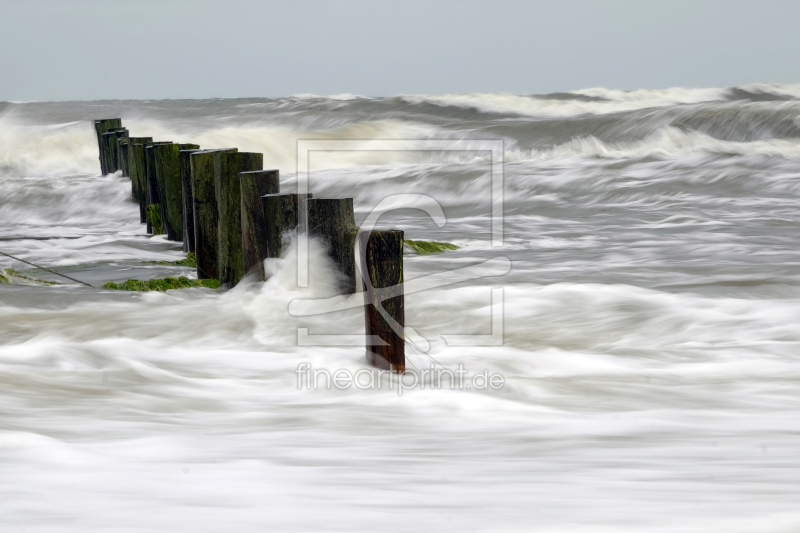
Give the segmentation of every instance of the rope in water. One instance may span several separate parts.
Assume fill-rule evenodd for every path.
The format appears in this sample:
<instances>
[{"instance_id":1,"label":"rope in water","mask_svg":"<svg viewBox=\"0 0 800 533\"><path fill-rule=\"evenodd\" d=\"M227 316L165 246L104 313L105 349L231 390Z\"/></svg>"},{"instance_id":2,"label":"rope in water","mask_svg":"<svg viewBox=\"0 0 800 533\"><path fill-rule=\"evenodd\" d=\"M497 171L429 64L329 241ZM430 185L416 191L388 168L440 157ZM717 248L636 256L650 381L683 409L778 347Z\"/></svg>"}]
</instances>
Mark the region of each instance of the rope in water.
<instances>
[{"instance_id":1,"label":"rope in water","mask_svg":"<svg viewBox=\"0 0 800 533\"><path fill-rule=\"evenodd\" d=\"M40 269L70 280L83 285L94 288L93 286L87 283L68 276L54 271L45 267L40 266L20 258L11 255L4 252L0 251L0 255L1 254L10 258L27 264Z\"/></svg>"}]
</instances>

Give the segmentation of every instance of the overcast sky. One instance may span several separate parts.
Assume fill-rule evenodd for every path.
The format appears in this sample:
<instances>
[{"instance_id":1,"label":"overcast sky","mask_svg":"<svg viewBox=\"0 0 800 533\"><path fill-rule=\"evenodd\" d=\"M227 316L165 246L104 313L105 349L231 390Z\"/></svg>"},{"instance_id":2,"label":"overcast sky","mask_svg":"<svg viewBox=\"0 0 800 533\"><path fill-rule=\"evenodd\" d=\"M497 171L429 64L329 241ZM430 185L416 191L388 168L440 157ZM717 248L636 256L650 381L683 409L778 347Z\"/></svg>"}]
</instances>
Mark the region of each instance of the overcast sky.
<instances>
[{"instance_id":1,"label":"overcast sky","mask_svg":"<svg viewBox=\"0 0 800 533\"><path fill-rule=\"evenodd\" d=\"M800 0L550 0L546 1L396 0L261 0L0 0L0 100L135 99L282 96L301 93L328 94L351 93L372 96L418 93L487 92L543 93L601 86L611 88L721 87L754 82L800 83Z\"/></svg>"}]
</instances>

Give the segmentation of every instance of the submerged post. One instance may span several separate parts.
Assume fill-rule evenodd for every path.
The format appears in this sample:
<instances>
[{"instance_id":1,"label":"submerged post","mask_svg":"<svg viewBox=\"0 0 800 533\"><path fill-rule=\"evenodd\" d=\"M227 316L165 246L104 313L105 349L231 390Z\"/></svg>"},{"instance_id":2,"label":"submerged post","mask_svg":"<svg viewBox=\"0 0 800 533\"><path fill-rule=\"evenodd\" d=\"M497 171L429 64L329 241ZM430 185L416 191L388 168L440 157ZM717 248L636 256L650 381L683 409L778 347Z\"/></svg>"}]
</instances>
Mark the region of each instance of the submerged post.
<instances>
[{"instance_id":1,"label":"submerged post","mask_svg":"<svg viewBox=\"0 0 800 533\"><path fill-rule=\"evenodd\" d=\"M253 275L257 281L266 281L263 262L267 258L266 245L266 232L262 196L279 193L279 170L262 170L260 171L240 172L241 206L242 244L244 273Z\"/></svg>"},{"instance_id":2,"label":"submerged post","mask_svg":"<svg viewBox=\"0 0 800 533\"><path fill-rule=\"evenodd\" d=\"M194 228L195 232L195 248L198 279L219 279L218 248L218 213L215 186L215 159L224 153L237 152L236 148L215 150L201 150L190 155L190 167L193 203Z\"/></svg>"},{"instance_id":3,"label":"submerged post","mask_svg":"<svg viewBox=\"0 0 800 533\"><path fill-rule=\"evenodd\" d=\"M193 198L191 182L191 163L190 158L191 154L200 151L199 149L188 149L183 147L189 145L181 145L179 156L180 162L181 187L182 199L183 250L185 252L195 253L195 236L193 206Z\"/></svg>"},{"instance_id":4,"label":"submerged post","mask_svg":"<svg viewBox=\"0 0 800 533\"><path fill-rule=\"evenodd\" d=\"M105 155L103 134L111 130L121 128L122 126L120 118L115 118L111 119L102 119L94 121L94 127L98 141L99 157L102 175L108 174L107 167L107 163Z\"/></svg>"},{"instance_id":5,"label":"submerged post","mask_svg":"<svg viewBox=\"0 0 800 533\"><path fill-rule=\"evenodd\" d=\"M269 194L261 197L265 221L264 226L265 244L264 248L267 258L280 258L283 251L284 237L288 232L292 232L297 228L299 219L299 209L304 201L311 197L311 194L301 195L291 193L287 194Z\"/></svg>"},{"instance_id":6,"label":"submerged post","mask_svg":"<svg viewBox=\"0 0 800 533\"><path fill-rule=\"evenodd\" d=\"M235 286L244 276L244 265L242 247L242 227L240 173L248 171L261 170L263 166L263 154L257 153L237 152L221 154L215 161L215 187L218 210L219 266L219 276L220 284L229 287Z\"/></svg>"},{"instance_id":7,"label":"submerged post","mask_svg":"<svg viewBox=\"0 0 800 533\"><path fill-rule=\"evenodd\" d=\"M341 290L343 294L351 294L356 292L354 247L358 229L355 222L352 198L343 198L339 199L309 199L307 204L308 208L308 234L322 238L328 248L329 255L337 265L343 276Z\"/></svg>"},{"instance_id":8,"label":"submerged post","mask_svg":"<svg viewBox=\"0 0 800 533\"><path fill-rule=\"evenodd\" d=\"M405 370L404 317L403 272L403 240L404 232L400 230L375 230L358 234L360 253L359 261L365 301L365 322L367 345L366 355L368 363L379 368L392 370L402 374Z\"/></svg>"}]
</instances>

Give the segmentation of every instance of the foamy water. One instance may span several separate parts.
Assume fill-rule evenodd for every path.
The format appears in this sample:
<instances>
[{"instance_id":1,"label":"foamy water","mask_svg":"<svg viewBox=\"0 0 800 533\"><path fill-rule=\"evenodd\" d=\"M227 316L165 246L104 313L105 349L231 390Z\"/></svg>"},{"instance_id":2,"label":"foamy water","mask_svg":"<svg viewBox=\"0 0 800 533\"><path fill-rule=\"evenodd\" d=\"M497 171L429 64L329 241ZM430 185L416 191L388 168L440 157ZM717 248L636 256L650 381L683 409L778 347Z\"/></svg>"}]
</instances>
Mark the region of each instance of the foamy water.
<instances>
[{"instance_id":1,"label":"foamy water","mask_svg":"<svg viewBox=\"0 0 800 533\"><path fill-rule=\"evenodd\" d=\"M439 202L448 221L440 228L419 209L385 214L378 225L405 229L407 238L446 240L462 247L444 254L405 257L406 281L435 275L451 284L406 295L406 321L416 336L407 353L410 369L465 367L470 377L483 373L503 375L503 388L436 389L418 386L399 393L396 382L383 375L380 389L298 388L298 366L354 372L367 371L362 346L298 346L298 335L363 334L363 311L356 307L324 315L294 316L291 302L332 297L338 276L317 242L310 243L310 287L296 287L296 249L267 266L273 277L265 283L246 282L232 290L187 289L165 293L128 293L71 285L0 284L0 524L3 530L36 532L143 531L511 531L574 532L666 531L794 532L800 528L800 418L800 99L798 86L755 85L735 88L620 91L591 89L556 95L406 95L390 98L302 95L279 99L84 102L0 104L0 250L99 286L106 281L192 274L192 270L147 262L182 258L180 244L145 235L125 177L100 175L92 119L116 116L136 135L265 153L265 168L280 168L284 191L294 188L298 139L350 139L387 150L312 154L310 188L317 197L353 197L359 223L389 194L425 194ZM491 162L485 152L395 152L391 140L504 141L504 246L491 246ZM442 335L490 334L492 289L503 288L503 345L449 346ZM58 278L3 257L0 266L56 282ZM476 264L508 257L512 269L503 275ZM487 276L460 282L456 270L470 267Z\"/></svg>"}]
</instances>

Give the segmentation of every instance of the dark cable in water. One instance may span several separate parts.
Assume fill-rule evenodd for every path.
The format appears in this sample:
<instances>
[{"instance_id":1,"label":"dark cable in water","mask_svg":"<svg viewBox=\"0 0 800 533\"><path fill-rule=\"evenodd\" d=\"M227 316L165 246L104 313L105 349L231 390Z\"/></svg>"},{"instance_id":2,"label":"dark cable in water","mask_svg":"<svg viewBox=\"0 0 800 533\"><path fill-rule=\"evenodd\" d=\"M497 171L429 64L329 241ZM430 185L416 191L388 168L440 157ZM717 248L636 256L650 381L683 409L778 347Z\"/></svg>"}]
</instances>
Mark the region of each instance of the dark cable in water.
<instances>
[{"instance_id":1,"label":"dark cable in water","mask_svg":"<svg viewBox=\"0 0 800 533\"><path fill-rule=\"evenodd\" d=\"M16 257L1 251L0 250L0 254L21 262L25 263L32 266L46 271L56 275L73 281L78 283L89 287L94 288L92 285L60 273L54 271L45 267L40 266L25 260Z\"/></svg>"}]
</instances>

